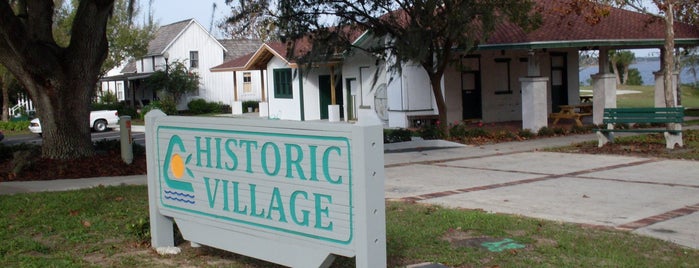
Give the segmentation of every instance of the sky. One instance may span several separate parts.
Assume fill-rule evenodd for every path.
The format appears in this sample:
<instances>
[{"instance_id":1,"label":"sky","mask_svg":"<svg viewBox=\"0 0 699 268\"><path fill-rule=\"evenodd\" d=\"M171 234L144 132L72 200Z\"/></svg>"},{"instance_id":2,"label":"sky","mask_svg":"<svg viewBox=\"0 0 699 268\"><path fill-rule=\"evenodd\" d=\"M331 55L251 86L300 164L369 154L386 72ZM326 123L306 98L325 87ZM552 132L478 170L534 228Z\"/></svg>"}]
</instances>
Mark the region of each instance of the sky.
<instances>
[{"instance_id":1,"label":"sky","mask_svg":"<svg viewBox=\"0 0 699 268\"><path fill-rule=\"evenodd\" d=\"M211 25L212 9L214 2L216 5L216 9L213 13L214 17L214 24L211 31L214 36L219 37L221 36L216 24L229 14L230 8L226 5L224 0L153 0L152 11L155 21L160 25L165 25L191 18L193 18L208 30ZM141 8L139 17L145 18L148 13L148 0L138 0Z\"/></svg>"}]
</instances>

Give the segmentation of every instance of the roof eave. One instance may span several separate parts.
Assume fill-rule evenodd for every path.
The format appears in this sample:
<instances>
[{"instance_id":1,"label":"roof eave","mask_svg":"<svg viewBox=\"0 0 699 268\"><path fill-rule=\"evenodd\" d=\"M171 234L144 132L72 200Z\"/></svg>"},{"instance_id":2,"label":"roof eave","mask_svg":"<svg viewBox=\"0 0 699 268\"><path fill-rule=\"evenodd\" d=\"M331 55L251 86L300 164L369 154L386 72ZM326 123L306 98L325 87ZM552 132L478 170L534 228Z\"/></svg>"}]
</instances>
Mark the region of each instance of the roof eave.
<instances>
[{"instance_id":1,"label":"roof eave","mask_svg":"<svg viewBox=\"0 0 699 268\"><path fill-rule=\"evenodd\" d=\"M665 44L665 39L649 39L629 40L615 39L613 40L577 40L532 42L524 43L492 44L479 45L477 50L496 50L529 49L560 48L584 48L607 47L649 48L654 48L661 47ZM699 38L680 38L675 40L675 46L699 46Z\"/></svg>"}]
</instances>

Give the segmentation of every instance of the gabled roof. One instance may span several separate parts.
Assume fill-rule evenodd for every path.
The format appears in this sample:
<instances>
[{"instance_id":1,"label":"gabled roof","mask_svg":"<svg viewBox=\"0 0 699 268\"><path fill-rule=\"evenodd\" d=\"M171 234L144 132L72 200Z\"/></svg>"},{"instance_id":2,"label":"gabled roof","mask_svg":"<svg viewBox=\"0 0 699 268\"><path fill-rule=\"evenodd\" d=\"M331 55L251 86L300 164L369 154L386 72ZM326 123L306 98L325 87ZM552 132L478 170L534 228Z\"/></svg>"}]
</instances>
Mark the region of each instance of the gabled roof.
<instances>
[{"instance_id":1,"label":"gabled roof","mask_svg":"<svg viewBox=\"0 0 699 268\"><path fill-rule=\"evenodd\" d=\"M277 42L273 42L271 43L264 43L253 53L248 54L223 63L210 69L213 72L239 71L246 70L257 70L266 69L266 64L275 56L283 60L290 65L294 64L286 59L286 47L283 43Z\"/></svg>"},{"instance_id":2,"label":"gabled roof","mask_svg":"<svg viewBox=\"0 0 699 268\"><path fill-rule=\"evenodd\" d=\"M259 47L255 53L248 54L241 57L230 60L210 69L213 72L237 71L248 70L257 70L266 69L267 62L276 56L282 60L291 67L295 68L298 66L296 61L288 56L288 44L280 42L268 42ZM293 54L297 57L303 57L308 55L312 47L312 42L310 36L306 36L295 41L293 47ZM341 30L351 40L355 40L361 36L364 32L355 27L342 27ZM338 59L334 59L327 62L334 62Z\"/></svg>"},{"instance_id":3,"label":"gabled roof","mask_svg":"<svg viewBox=\"0 0 699 268\"><path fill-rule=\"evenodd\" d=\"M198 27L205 32L226 52L226 48L213 37L206 29L193 19L184 20L159 27L155 34L154 38L149 42L148 51L144 57L155 56L161 55L181 36L188 27L193 26Z\"/></svg>"},{"instance_id":4,"label":"gabled roof","mask_svg":"<svg viewBox=\"0 0 699 268\"><path fill-rule=\"evenodd\" d=\"M563 15L567 0L537 0L536 5L542 16L542 25L534 31L527 33L512 23L503 23L491 34L487 41L479 45L479 49L532 49L541 48L584 47L598 47L602 46L611 47L642 48L661 47L664 43L664 22L650 15L617 8L611 8L608 16L602 17L597 24L589 24L583 15L572 12ZM675 44L680 45L699 45L699 28L691 25L675 22Z\"/></svg>"},{"instance_id":5,"label":"gabled roof","mask_svg":"<svg viewBox=\"0 0 699 268\"><path fill-rule=\"evenodd\" d=\"M260 39L224 39L222 40L218 40L227 50L224 56L224 60L229 60L236 59L242 56L255 52L263 43Z\"/></svg>"}]
</instances>

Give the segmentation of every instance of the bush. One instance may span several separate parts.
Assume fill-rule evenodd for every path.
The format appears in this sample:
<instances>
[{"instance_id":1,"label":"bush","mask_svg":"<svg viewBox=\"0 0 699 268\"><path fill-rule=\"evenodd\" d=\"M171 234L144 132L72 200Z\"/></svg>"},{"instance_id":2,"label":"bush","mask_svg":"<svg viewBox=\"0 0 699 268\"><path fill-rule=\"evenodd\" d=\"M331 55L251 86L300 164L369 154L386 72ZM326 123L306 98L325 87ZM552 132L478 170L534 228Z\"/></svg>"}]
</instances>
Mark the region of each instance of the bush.
<instances>
[{"instance_id":1,"label":"bush","mask_svg":"<svg viewBox=\"0 0 699 268\"><path fill-rule=\"evenodd\" d=\"M426 140L436 139L440 139L444 136L438 125L433 125L429 124L431 125L426 125L417 130L420 137Z\"/></svg>"},{"instance_id":2,"label":"bush","mask_svg":"<svg viewBox=\"0 0 699 268\"><path fill-rule=\"evenodd\" d=\"M102 95L99 99L99 102L104 104L117 103L118 101L116 94L110 91L105 91L107 92L102 93Z\"/></svg>"},{"instance_id":3,"label":"bush","mask_svg":"<svg viewBox=\"0 0 699 268\"><path fill-rule=\"evenodd\" d=\"M141 115L142 119L144 119L145 115L150 111L155 109L159 109L164 113L168 115L175 115L178 113L176 105L174 101L170 98L164 98L158 101L154 101L144 107L143 107Z\"/></svg>"},{"instance_id":4,"label":"bush","mask_svg":"<svg viewBox=\"0 0 699 268\"><path fill-rule=\"evenodd\" d=\"M245 101L242 103L243 113L247 113L248 111L248 107L252 107L253 109L253 111L259 108L259 101Z\"/></svg>"},{"instance_id":5,"label":"bush","mask_svg":"<svg viewBox=\"0 0 699 268\"><path fill-rule=\"evenodd\" d=\"M28 129L30 122L25 120L23 121L10 121L6 122L4 121L0 121L0 130L9 131L23 131Z\"/></svg>"},{"instance_id":6,"label":"bush","mask_svg":"<svg viewBox=\"0 0 699 268\"><path fill-rule=\"evenodd\" d=\"M413 132L407 129L400 128L398 129L384 129L383 134L384 143L393 143L398 142L411 141L412 133Z\"/></svg>"},{"instance_id":7,"label":"bush","mask_svg":"<svg viewBox=\"0 0 699 268\"><path fill-rule=\"evenodd\" d=\"M530 139L534 137L536 135L529 129L521 129L520 131L519 129L518 136L521 138L526 139Z\"/></svg>"},{"instance_id":8,"label":"bush","mask_svg":"<svg viewBox=\"0 0 699 268\"><path fill-rule=\"evenodd\" d=\"M1 143L0 144L0 162L2 162L13 159L14 153L18 151L29 151L40 150L41 147L39 145L22 143L17 145L7 146Z\"/></svg>"},{"instance_id":9,"label":"bush","mask_svg":"<svg viewBox=\"0 0 699 268\"><path fill-rule=\"evenodd\" d=\"M464 135L465 137L469 137L473 138L478 137L490 137L491 135L488 131L484 129L479 127L480 128L476 128L468 129Z\"/></svg>"},{"instance_id":10,"label":"bush","mask_svg":"<svg viewBox=\"0 0 699 268\"><path fill-rule=\"evenodd\" d=\"M553 129L547 127L543 127L538 131L537 135L543 137L549 137L554 135L555 133Z\"/></svg>"},{"instance_id":11,"label":"bush","mask_svg":"<svg viewBox=\"0 0 699 268\"><path fill-rule=\"evenodd\" d=\"M213 102L208 102L203 99L197 99L191 101L187 104L190 113L195 114L202 114L221 113L223 109L221 103Z\"/></svg>"},{"instance_id":12,"label":"bush","mask_svg":"<svg viewBox=\"0 0 699 268\"><path fill-rule=\"evenodd\" d=\"M643 81L639 71L637 68L630 68L628 73L628 77L626 83L628 85L642 85L643 83Z\"/></svg>"},{"instance_id":13,"label":"bush","mask_svg":"<svg viewBox=\"0 0 699 268\"><path fill-rule=\"evenodd\" d=\"M466 135L467 129L465 124L459 123L454 124L449 130L450 136L454 138L463 137Z\"/></svg>"},{"instance_id":14,"label":"bush","mask_svg":"<svg viewBox=\"0 0 699 268\"><path fill-rule=\"evenodd\" d=\"M121 152L121 144L120 140L111 140L103 139L94 142L93 145L96 151L109 152ZM132 145L132 151L134 156L141 155L145 155L145 146L141 145L134 142Z\"/></svg>"}]
</instances>

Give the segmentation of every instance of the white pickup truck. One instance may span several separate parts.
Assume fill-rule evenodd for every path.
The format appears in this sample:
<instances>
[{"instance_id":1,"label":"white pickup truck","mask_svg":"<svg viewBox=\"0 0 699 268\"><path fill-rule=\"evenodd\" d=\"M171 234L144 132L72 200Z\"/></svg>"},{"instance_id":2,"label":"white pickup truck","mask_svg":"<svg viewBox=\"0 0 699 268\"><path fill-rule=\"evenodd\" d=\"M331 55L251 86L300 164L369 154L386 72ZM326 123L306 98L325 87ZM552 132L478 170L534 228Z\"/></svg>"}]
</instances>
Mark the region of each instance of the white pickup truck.
<instances>
[{"instance_id":1,"label":"white pickup truck","mask_svg":"<svg viewBox=\"0 0 699 268\"><path fill-rule=\"evenodd\" d=\"M117 127L119 122L119 116L117 110L100 110L98 111L92 111L90 114L90 118L89 125L94 131L98 132L102 132L107 130L107 128L113 127ZM36 118L30 121L29 130L33 133L41 135L42 131L41 129L41 125L38 118Z\"/></svg>"}]
</instances>

